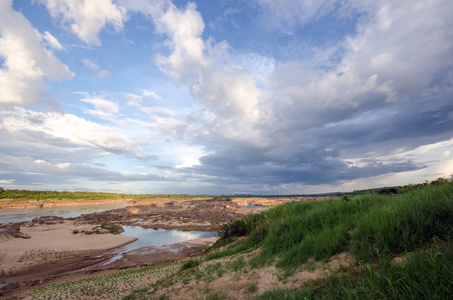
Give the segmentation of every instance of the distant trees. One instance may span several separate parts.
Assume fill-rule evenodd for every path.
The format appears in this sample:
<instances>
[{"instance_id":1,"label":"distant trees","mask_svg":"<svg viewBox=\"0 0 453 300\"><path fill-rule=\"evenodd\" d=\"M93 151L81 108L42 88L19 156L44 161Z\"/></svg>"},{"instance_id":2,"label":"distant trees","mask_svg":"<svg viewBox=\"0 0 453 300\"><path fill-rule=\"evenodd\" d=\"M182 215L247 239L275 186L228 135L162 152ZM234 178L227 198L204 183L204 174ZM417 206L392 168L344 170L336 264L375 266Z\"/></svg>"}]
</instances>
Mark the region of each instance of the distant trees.
<instances>
[{"instance_id":1,"label":"distant trees","mask_svg":"<svg viewBox=\"0 0 453 300\"><path fill-rule=\"evenodd\" d=\"M403 186L397 186L377 188L368 189L360 190L354 190L353 192L339 193L338 192L337 196L342 196L346 195L350 196L359 195L370 194L370 193L374 194L387 195L393 195L406 193L410 191L415 190L422 188L426 186L431 186L449 183L453 183L453 179L447 179L440 177L435 180L431 181L426 181L425 183L417 184L410 184Z\"/></svg>"},{"instance_id":2,"label":"distant trees","mask_svg":"<svg viewBox=\"0 0 453 300\"><path fill-rule=\"evenodd\" d=\"M0 199L30 199L34 200L55 199L85 199L92 200L115 199L131 199L164 198L186 198L190 199L197 198L211 198L214 196L205 194L201 195L175 194L138 194L140 195L128 194L105 193L99 192L81 192L59 191L41 191L19 190L18 189L12 190L5 190L1 187Z\"/></svg>"}]
</instances>

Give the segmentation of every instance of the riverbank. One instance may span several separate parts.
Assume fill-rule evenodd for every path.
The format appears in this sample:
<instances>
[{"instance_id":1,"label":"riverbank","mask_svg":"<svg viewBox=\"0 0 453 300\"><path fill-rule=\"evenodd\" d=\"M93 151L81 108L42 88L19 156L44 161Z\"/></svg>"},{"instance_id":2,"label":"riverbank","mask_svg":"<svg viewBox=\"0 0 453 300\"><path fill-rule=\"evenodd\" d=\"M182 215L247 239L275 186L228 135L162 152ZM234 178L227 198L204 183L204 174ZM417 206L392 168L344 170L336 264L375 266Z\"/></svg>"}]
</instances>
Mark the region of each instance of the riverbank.
<instances>
[{"instance_id":1,"label":"riverbank","mask_svg":"<svg viewBox=\"0 0 453 300\"><path fill-rule=\"evenodd\" d=\"M125 245L134 242L136 238L101 231L96 235L94 226L77 224L74 220L56 220L49 222L42 222L38 221L13 224L16 228L15 237L10 234L0 234L0 296L12 296L30 292L34 286L89 276L89 274L108 271L113 271L142 265L149 265L174 261L202 254L202 250L210 246L216 241L218 237L196 239L163 246L145 247L132 250L126 250Z\"/></svg>"},{"instance_id":2,"label":"riverbank","mask_svg":"<svg viewBox=\"0 0 453 300\"><path fill-rule=\"evenodd\" d=\"M47 207L66 207L89 206L96 206L119 203L127 206L144 205L164 205L167 203L174 203L190 201L195 201L210 200L203 198L195 198L147 198L137 199L133 198L92 199L38 199L0 199L0 210L6 210L37 209ZM328 197L281 197L271 198L251 197L249 198L232 198L233 202L240 206L272 206L284 203L293 202L306 202L322 200L326 199ZM213 198L217 200L222 198Z\"/></svg>"},{"instance_id":3,"label":"riverbank","mask_svg":"<svg viewBox=\"0 0 453 300\"><path fill-rule=\"evenodd\" d=\"M54 265L70 258L89 255L91 253L104 251L130 243L137 239L115 234L74 234L80 232L91 231L93 226L75 224L73 220L63 220L55 224L36 223L28 222L20 227L20 235L14 236L3 235L0 240L0 260L1 272L4 276L8 275L9 277L27 273L30 268L38 268L45 269L48 264Z\"/></svg>"}]
</instances>

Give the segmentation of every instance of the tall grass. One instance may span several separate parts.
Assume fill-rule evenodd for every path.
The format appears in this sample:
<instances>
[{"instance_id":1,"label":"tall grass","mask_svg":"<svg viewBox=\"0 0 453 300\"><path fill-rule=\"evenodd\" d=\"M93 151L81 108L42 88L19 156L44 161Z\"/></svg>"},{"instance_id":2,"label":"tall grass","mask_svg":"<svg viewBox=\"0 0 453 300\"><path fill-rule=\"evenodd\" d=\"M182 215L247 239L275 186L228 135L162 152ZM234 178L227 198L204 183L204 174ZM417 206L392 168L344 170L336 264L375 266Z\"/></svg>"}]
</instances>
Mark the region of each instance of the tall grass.
<instances>
[{"instance_id":1,"label":"tall grass","mask_svg":"<svg viewBox=\"0 0 453 300\"><path fill-rule=\"evenodd\" d=\"M424 253L414 253L410 255L406 263L386 266L370 265L363 267L358 271L352 271L346 274L330 276L297 289L284 289L274 288L259 295L254 299L366 299L451 299L451 292L453 288L453 250L437 248L437 247Z\"/></svg>"},{"instance_id":2,"label":"tall grass","mask_svg":"<svg viewBox=\"0 0 453 300\"><path fill-rule=\"evenodd\" d=\"M376 249L380 249L384 253L389 255L403 253L414 249L431 241L434 236L447 240L452 239L453 229L453 183L447 183L442 185L432 186L395 197L387 198L377 202L367 213L360 216L355 225L355 230L353 234L353 241L352 250L358 259L368 260L376 257Z\"/></svg>"},{"instance_id":3,"label":"tall grass","mask_svg":"<svg viewBox=\"0 0 453 300\"><path fill-rule=\"evenodd\" d=\"M325 260L342 251L350 251L360 260L369 261L377 258L377 253L386 257L407 252L431 242L434 236L450 241L453 236L453 182L448 182L443 184L430 186L397 196L379 195L372 194L356 197L349 201L331 200L305 203L301 202L281 205L260 214L228 225L228 236L223 236L222 239L229 238L235 231L248 236L246 240L221 252L213 253L210 259L248 250L258 244L263 251L251 261L255 266L278 259L277 265L284 268L298 266L312 257L318 260ZM238 230L235 226L242 226Z\"/></svg>"}]
</instances>

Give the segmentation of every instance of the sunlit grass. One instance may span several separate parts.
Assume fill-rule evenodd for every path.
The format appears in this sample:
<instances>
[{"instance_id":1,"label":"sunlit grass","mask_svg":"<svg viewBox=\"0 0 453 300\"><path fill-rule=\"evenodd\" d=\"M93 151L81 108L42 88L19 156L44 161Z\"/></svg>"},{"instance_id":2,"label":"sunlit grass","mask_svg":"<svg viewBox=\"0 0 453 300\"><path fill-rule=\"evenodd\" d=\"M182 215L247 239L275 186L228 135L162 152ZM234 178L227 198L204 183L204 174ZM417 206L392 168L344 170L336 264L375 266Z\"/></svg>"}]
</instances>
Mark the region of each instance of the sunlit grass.
<instances>
[{"instance_id":1,"label":"sunlit grass","mask_svg":"<svg viewBox=\"0 0 453 300\"><path fill-rule=\"evenodd\" d=\"M284 204L257 215L229 224L218 244L234 238L234 233L239 232L248 236L245 240L228 246L221 251L213 251L206 259L213 259L244 252L259 247L263 250L251 261L255 266L277 260L277 265L284 268L298 267L310 258L317 260L325 260L342 251L352 252L358 260L370 261L376 258L377 248L382 255L390 256L404 253L431 242L434 236L449 241L453 234L453 184L452 182L416 190L402 195L393 196L383 195L365 195L356 197L348 201L330 200L316 202ZM241 227L235 230L234 226Z\"/></svg>"}]
</instances>

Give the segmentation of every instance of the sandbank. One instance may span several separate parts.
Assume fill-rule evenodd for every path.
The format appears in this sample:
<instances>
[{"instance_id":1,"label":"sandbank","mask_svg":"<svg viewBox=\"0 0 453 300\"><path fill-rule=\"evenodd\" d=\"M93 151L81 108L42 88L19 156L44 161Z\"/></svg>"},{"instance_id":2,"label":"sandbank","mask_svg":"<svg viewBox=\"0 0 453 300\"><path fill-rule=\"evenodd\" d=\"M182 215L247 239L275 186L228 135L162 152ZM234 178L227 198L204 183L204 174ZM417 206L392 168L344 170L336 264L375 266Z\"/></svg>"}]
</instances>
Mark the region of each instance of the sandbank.
<instances>
[{"instance_id":1,"label":"sandbank","mask_svg":"<svg viewBox=\"0 0 453 300\"><path fill-rule=\"evenodd\" d=\"M25 226L21 226L21 232L26 234L31 237L29 239L17 238L12 238L0 241L0 266L4 273L13 272L27 266L44 262L59 261L79 254L115 248L132 242L137 239L116 234L97 234L87 235L82 233L74 234L74 230L82 231L91 230L93 226L89 225L74 225L73 221L65 220L61 223L48 225L49 224L36 224L29 227Z\"/></svg>"}]
</instances>

